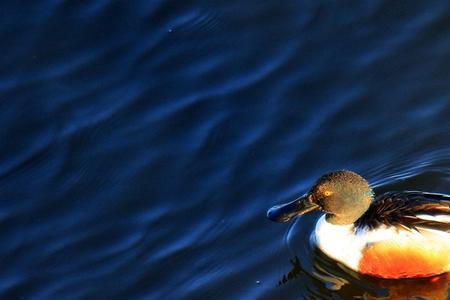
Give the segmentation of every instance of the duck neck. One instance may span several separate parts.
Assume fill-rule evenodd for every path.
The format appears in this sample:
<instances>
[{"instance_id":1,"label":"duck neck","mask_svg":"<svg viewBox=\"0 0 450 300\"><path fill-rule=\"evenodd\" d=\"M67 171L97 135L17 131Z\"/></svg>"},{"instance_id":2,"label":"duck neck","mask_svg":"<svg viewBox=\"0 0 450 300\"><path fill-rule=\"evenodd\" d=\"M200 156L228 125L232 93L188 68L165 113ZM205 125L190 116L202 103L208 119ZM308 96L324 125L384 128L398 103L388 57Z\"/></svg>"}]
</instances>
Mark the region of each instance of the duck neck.
<instances>
[{"instance_id":1,"label":"duck neck","mask_svg":"<svg viewBox=\"0 0 450 300\"><path fill-rule=\"evenodd\" d=\"M327 222L334 225L350 225L354 223L357 219L359 219L362 214L358 213L360 214L350 214L342 215L330 214L326 214L326 218L325 216Z\"/></svg>"}]
</instances>

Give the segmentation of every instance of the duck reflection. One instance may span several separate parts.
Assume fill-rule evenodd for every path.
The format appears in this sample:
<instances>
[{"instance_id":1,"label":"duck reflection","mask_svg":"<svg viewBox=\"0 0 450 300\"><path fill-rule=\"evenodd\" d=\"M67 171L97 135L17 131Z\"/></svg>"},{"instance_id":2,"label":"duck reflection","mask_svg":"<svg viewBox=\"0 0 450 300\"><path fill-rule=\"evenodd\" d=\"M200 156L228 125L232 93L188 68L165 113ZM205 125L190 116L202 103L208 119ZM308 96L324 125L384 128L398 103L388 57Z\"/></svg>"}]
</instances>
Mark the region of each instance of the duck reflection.
<instances>
[{"instance_id":1,"label":"duck reflection","mask_svg":"<svg viewBox=\"0 0 450 300\"><path fill-rule=\"evenodd\" d=\"M384 297L378 297L365 293L363 299L370 300L375 299L398 300L423 298L429 300L445 300L450 298L449 290L450 278L449 274L442 274L442 275L429 278L425 278L406 280L401 280L379 281L379 288L383 288L389 290L389 295Z\"/></svg>"},{"instance_id":2,"label":"duck reflection","mask_svg":"<svg viewBox=\"0 0 450 300\"><path fill-rule=\"evenodd\" d=\"M289 281L299 277L304 274L304 273L301 267L300 262L297 256L296 256L292 259L290 259L290 262L292 266L291 270L287 273L283 275L282 279L278 282L278 286L280 286L287 283Z\"/></svg>"},{"instance_id":3,"label":"duck reflection","mask_svg":"<svg viewBox=\"0 0 450 300\"><path fill-rule=\"evenodd\" d=\"M429 278L394 280L379 279L374 277L363 276L342 266L331 260L320 252L316 248L313 252L313 263L311 270L307 270L303 267L300 259L296 256L290 260L291 269L279 280L278 285L284 285L289 282L297 280L308 281L310 287L309 296L313 298L334 298L338 296L342 299L388 300L422 299L433 300L443 300L450 299L450 274L444 274Z\"/></svg>"}]
</instances>

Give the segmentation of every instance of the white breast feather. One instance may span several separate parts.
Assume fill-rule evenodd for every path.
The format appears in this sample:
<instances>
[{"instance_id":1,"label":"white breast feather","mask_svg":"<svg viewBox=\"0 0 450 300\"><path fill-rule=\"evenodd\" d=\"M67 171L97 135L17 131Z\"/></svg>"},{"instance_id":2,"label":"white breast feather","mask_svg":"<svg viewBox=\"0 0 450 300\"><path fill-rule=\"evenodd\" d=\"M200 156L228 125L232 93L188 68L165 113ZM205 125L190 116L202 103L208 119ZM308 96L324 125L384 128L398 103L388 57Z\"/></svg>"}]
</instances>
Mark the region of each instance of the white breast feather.
<instances>
[{"instance_id":1,"label":"white breast feather","mask_svg":"<svg viewBox=\"0 0 450 300\"><path fill-rule=\"evenodd\" d=\"M430 245L439 245L439 247L444 247L450 250L450 233L428 229L420 229L419 231L399 229L394 227L381 226L374 230L359 230L355 232L353 225L334 225L326 221L325 216L322 216L317 223L314 234L315 241L318 247L326 254L332 258L344 264L348 267L354 270L358 270L358 266L362 256L362 250L372 243L383 241L396 244L406 244L425 243ZM423 219L429 217L442 221L449 216L427 216Z\"/></svg>"}]
</instances>

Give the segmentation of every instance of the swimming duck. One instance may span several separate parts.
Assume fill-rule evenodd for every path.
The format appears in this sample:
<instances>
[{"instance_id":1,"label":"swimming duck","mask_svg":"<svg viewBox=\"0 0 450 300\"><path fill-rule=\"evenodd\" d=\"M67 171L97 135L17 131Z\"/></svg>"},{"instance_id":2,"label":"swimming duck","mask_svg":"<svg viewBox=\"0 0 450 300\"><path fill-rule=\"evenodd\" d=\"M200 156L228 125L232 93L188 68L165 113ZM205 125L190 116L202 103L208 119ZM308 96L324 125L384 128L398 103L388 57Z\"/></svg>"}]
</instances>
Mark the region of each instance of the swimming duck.
<instances>
[{"instance_id":1,"label":"swimming duck","mask_svg":"<svg viewBox=\"0 0 450 300\"><path fill-rule=\"evenodd\" d=\"M390 279L427 277L450 272L450 196L434 193L411 191L385 193L376 197L368 183L363 177L351 171L343 170L329 173L319 178L308 193L289 203L275 206L268 210L267 215L269 219L279 222L286 222L294 218L313 211L321 211L325 213L317 222L312 237L317 247L328 256L353 270L366 275Z\"/></svg>"}]
</instances>

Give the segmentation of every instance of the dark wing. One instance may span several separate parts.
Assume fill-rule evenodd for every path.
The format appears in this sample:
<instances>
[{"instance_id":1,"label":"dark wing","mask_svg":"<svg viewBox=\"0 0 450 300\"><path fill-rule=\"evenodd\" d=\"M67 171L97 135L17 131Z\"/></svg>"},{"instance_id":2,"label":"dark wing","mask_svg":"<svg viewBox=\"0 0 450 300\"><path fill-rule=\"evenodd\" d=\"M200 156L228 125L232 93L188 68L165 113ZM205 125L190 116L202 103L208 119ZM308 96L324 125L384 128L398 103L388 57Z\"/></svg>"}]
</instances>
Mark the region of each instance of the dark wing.
<instances>
[{"instance_id":1,"label":"dark wing","mask_svg":"<svg viewBox=\"0 0 450 300\"><path fill-rule=\"evenodd\" d=\"M355 223L355 227L359 229L366 227L373 229L383 225L390 225L412 229L419 227L437 229L450 232L450 223L445 221L427 220L417 217L417 215L446 215L450 217L450 196L441 194L409 191L403 192L389 192L376 197L374 201L366 212Z\"/></svg>"}]
</instances>

